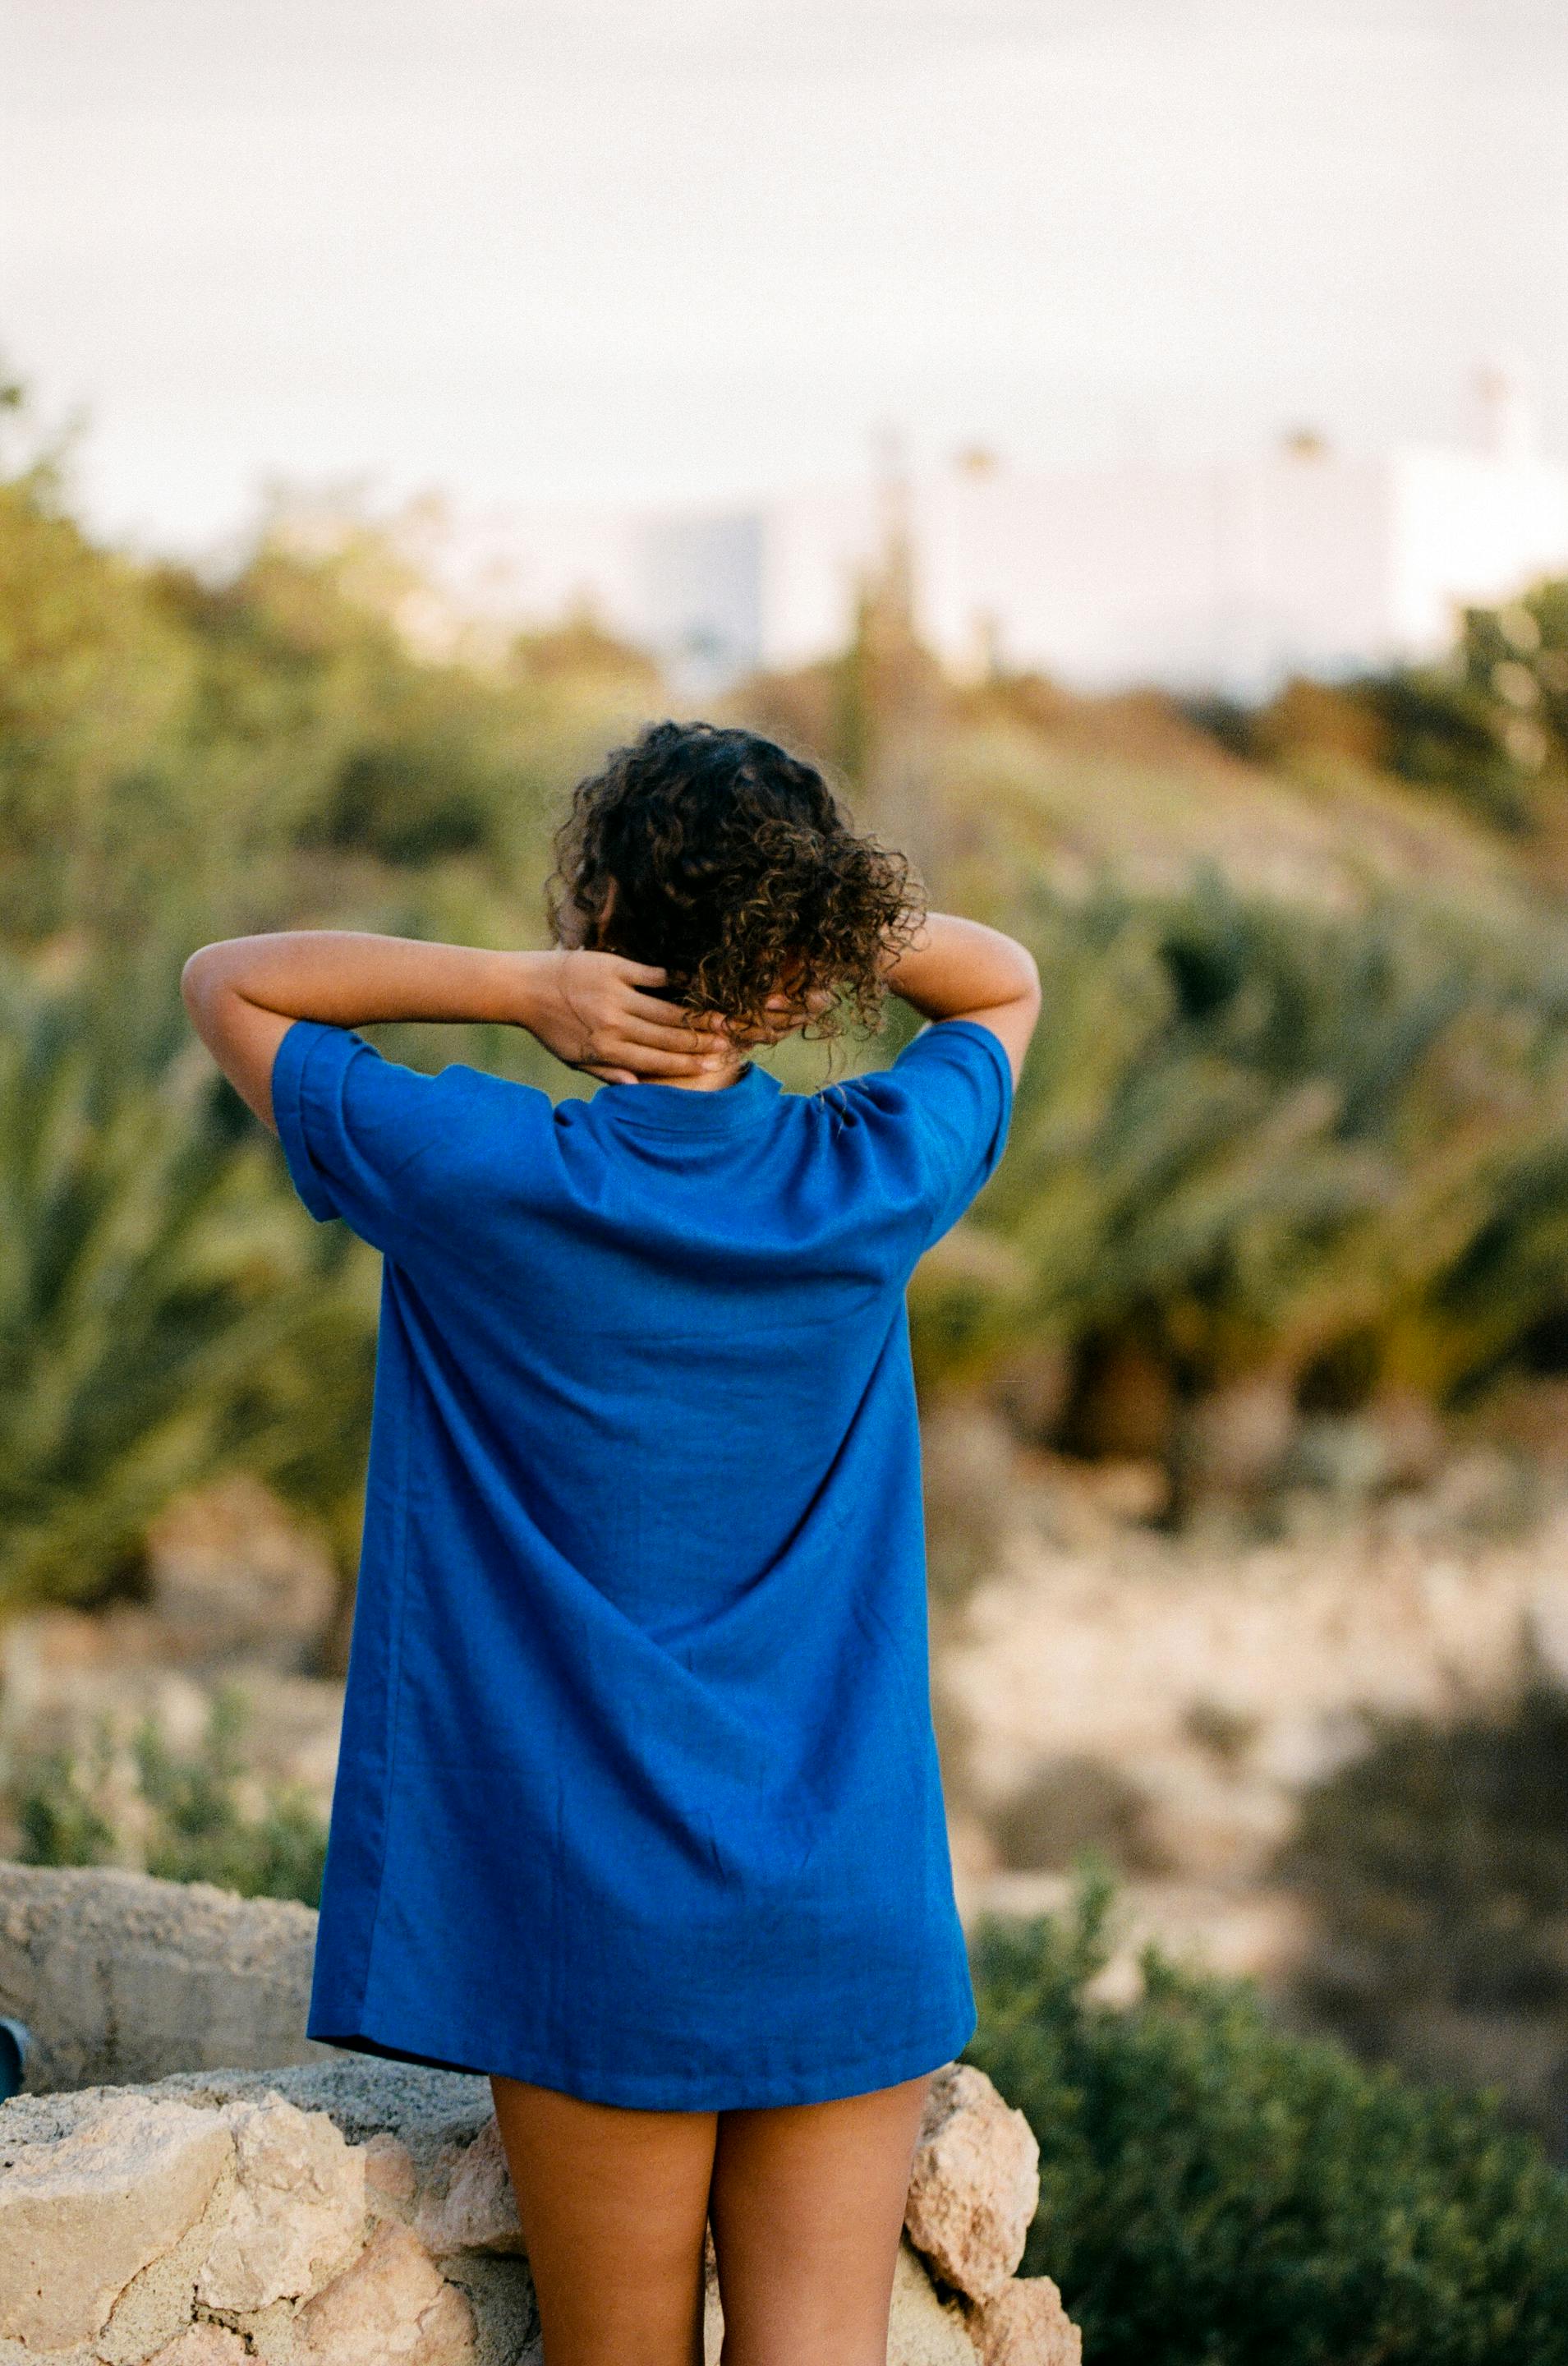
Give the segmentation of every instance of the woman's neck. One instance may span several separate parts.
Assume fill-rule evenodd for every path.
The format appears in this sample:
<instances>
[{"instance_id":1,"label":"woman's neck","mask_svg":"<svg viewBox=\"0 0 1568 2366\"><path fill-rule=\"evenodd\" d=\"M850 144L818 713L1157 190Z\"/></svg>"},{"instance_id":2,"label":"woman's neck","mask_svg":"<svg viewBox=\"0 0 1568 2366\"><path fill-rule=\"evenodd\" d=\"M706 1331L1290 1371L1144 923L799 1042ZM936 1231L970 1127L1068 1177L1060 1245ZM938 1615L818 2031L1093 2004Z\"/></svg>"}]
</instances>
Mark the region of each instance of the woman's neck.
<instances>
[{"instance_id":1,"label":"woman's neck","mask_svg":"<svg viewBox=\"0 0 1568 2366\"><path fill-rule=\"evenodd\" d=\"M638 1081L663 1083L676 1089L699 1092L709 1092L729 1088L738 1081L748 1063L747 1059L738 1056L722 1066L702 1076L642 1079Z\"/></svg>"}]
</instances>

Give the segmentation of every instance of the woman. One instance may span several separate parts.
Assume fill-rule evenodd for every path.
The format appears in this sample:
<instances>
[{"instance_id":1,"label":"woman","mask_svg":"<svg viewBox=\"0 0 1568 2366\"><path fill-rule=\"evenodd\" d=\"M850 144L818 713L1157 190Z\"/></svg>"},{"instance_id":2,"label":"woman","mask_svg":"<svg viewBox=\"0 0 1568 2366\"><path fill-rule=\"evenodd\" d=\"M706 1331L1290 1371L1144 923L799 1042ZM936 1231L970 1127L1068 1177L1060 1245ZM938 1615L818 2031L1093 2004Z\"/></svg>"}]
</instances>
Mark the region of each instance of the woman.
<instances>
[{"instance_id":1,"label":"woman","mask_svg":"<svg viewBox=\"0 0 1568 2366\"><path fill-rule=\"evenodd\" d=\"M194 1022L238 1091L281 1137L293 1183L316 1218L341 1217L385 1254L382 1312L361 1571L309 2030L326 2043L490 2074L536 2287L548 2366L684 2366L700 2358L704 2227L714 2227L729 2366L882 2366L898 2230L927 2081L975 2027L931 1720L917 1432L903 1290L917 1258L959 1217L999 1157L1039 992L1030 955L985 927L920 913L903 861L852 829L816 770L748 732L660 724L579 788L558 849L553 952L506 954L325 930L236 940L194 954L184 985ZM407 1019L513 1022L606 1088L567 1100L457 1065L430 1077L386 1061L349 1028ZM889 987L931 1022L887 1069L797 1096L746 1054L799 1028L872 1019Z\"/></svg>"}]
</instances>

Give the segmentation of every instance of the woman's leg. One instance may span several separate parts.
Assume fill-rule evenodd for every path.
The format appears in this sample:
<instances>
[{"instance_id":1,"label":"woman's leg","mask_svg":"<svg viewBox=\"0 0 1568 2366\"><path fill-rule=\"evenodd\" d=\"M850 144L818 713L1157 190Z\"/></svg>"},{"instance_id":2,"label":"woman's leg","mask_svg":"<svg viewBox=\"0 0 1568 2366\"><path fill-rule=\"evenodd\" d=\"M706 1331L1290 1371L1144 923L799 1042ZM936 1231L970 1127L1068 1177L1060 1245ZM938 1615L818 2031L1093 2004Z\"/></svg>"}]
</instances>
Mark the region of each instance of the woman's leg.
<instances>
[{"instance_id":1,"label":"woman's leg","mask_svg":"<svg viewBox=\"0 0 1568 2366\"><path fill-rule=\"evenodd\" d=\"M717 2121L712 2112L640 2111L592 2103L558 2091L496 2076L491 2087L540 2310L546 2366L701 2366L705 2238Z\"/></svg>"},{"instance_id":2,"label":"woman's leg","mask_svg":"<svg viewBox=\"0 0 1568 2366\"><path fill-rule=\"evenodd\" d=\"M720 2116L710 2205L725 2321L724 2366L885 2366L891 2288L914 2154L929 2076L876 2092L819 2104L726 2112Z\"/></svg>"}]
</instances>

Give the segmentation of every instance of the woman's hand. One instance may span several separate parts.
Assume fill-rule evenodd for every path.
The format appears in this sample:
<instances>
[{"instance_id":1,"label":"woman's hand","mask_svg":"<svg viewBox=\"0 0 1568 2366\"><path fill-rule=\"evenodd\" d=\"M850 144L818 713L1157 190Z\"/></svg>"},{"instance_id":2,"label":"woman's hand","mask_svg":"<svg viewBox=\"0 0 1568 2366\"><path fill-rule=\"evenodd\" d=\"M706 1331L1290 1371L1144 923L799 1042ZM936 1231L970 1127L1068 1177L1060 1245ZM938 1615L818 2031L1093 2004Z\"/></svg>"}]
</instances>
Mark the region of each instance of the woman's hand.
<instances>
[{"instance_id":1,"label":"woman's hand","mask_svg":"<svg viewBox=\"0 0 1568 2366\"><path fill-rule=\"evenodd\" d=\"M569 948L514 956L519 992L513 1017L562 1062L604 1081L619 1083L703 1076L723 1069L735 1057L717 1020L693 1019L649 989L666 984L666 971L611 953Z\"/></svg>"},{"instance_id":2,"label":"woman's hand","mask_svg":"<svg viewBox=\"0 0 1568 2366\"><path fill-rule=\"evenodd\" d=\"M270 1079L277 1045L294 1020L304 1018L351 1028L384 1020L480 1021L525 1026L566 1063L608 1081L705 1076L727 1066L736 1055L720 1033L646 990L665 981L664 971L603 952L581 950L506 952L345 931L273 932L209 945L191 956L182 976L183 992L197 1031L233 1085L265 1123L275 1126Z\"/></svg>"}]
</instances>

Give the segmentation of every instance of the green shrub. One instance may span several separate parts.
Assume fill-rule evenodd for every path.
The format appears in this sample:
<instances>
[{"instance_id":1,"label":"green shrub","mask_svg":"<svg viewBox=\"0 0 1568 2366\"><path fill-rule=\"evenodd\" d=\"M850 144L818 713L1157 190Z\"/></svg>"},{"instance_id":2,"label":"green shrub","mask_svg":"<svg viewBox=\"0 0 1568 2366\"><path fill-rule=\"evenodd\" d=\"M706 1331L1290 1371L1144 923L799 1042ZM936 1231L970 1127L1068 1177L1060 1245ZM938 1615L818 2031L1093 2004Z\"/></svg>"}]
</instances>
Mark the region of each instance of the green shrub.
<instances>
[{"instance_id":1,"label":"green shrub","mask_svg":"<svg viewBox=\"0 0 1568 2366\"><path fill-rule=\"evenodd\" d=\"M174 1749L152 1719L143 1721L124 1749L105 1726L85 1753L51 1752L24 1771L16 1791L23 1862L53 1865L136 1864L164 1879L207 1881L242 1895L293 1898L315 1907L320 1901L327 1829L307 1796L297 1786L261 1784L247 1774L241 1747L248 1715L243 1695L232 1687L215 1695L203 1740L188 1753Z\"/></svg>"},{"instance_id":2,"label":"green shrub","mask_svg":"<svg viewBox=\"0 0 1568 2366\"><path fill-rule=\"evenodd\" d=\"M1094 2366L1558 2366L1568 2358L1568 2186L1531 2139L1508 2129L1491 2098L1416 2088L1391 2070L1368 2070L1335 2044L1287 2035L1272 2026L1249 1988L1187 1974L1148 1951L1142 2000L1123 2011L1093 2001L1085 1990L1105 1960L1110 1884L1098 1876L1084 1883L1075 1916L1021 1923L989 1921L975 1934L974 1965L980 2026L967 2054L1029 2117L1042 2147L1042 2202L1022 2269L1056 2278Z\"/></svg>"}]
</instances>

